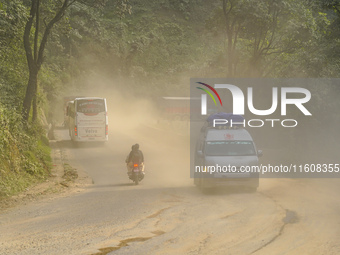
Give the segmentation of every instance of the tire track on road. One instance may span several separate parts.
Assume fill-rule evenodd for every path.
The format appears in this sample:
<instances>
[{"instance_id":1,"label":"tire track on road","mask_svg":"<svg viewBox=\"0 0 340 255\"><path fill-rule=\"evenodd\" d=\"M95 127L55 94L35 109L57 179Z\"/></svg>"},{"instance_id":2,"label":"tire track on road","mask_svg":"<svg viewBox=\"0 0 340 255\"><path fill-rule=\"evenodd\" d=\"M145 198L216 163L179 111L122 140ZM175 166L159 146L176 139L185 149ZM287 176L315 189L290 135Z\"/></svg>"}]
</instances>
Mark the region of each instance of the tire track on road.
<instances>
[{"instance_id":1,"label":"tire track on road","mask_svg":"<svg viewBox=\"0 0 340 255\"><path fill-rule=\"evenodd\" d=\"M273 198L266 194L262 192L258 192L258 193L267 198L273 201L277 206L286 211L286 215L285 216L282 220L283 223L280 229L279 230L277 235L276 235L270 240L252 252L251 254L253 254L263 249L268 246L274 242L280 237L283 235L285 227L289 224L293 224L298 222L299 220L297 213L288 209L286 209L281 205Z\"/></svg>"},{"instance_id":2,"label":"tire track on road","mask_svg":"<svg viewBox=\"0 0 340 255\"><path fill-rule=\"evenodd\" d=\"M165 234L166 232L162 230L155 230L150 232L151 234L152 232L153 236L141 237L133 237L121 240L120 240L118 245L117 246L101 248L97 249L101 252L94 253L90 255L105 255L111 252L116 251L124 247L129 246L130 243L140 242L144 242L158 236ZM130 229L125 229L116 232L112 235L115 236L119 233L124 231L131 231L135 229L141 224L146 221L150 219L154 219L158 217L165 211L171 208L171 206L169 206L161 209L138 221L134 226L129 228ZM153 226L157 226L159 222L162 219L159 219Z\"/></svg>"}]
</instances>

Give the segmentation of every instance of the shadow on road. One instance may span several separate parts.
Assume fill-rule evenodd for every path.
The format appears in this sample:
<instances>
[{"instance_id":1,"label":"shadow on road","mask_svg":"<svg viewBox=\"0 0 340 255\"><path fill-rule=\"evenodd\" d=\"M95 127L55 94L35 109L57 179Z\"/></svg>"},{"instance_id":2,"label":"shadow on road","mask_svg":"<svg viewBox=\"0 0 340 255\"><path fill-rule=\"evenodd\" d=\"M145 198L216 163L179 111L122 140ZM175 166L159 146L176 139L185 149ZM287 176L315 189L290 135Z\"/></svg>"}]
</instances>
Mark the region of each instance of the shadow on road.
<instances>
[{"instance_id":1,"label":"shadow on road","mask_svg":"<svg viewBox=\"0 0 340 255\"><path fill-rule=\"evenodd\" d=\"M253 191L246 188L240 187L218 187L220 188L203 189L199 189L203 195L212 196L224 196L228 195L241 194L252 193L256 194L257 193Z\"/></svg>"},{"instance_id":2,"label":"shadow on road","mask_svg":"<svg viewBox=\"0 0 340 255\"><path fill-rule=\"evenodd\" d=\"M224 196L224 197L242 194L256 195L258 192L252 192L246 189L237 187L219 188L204 190L198 188L192 185L184 186L166 186L162 187L151 185L146 184L148 183L142 183L139 185L135 185L133 182L129 183L123 182L125 183L121 183L98 185L94 185L87 188L92 189L101 189L114 190L121 187L131 187L131 188L120 190L120 192L124 191L127 192L136 190L136 189L140 192L147 192L151 190L157 193L182 194L180 195L191 194L197 196L209 196L213 197Z\"/></svg>"},{"instance_id":3,"label":"shadow on road","mask_svg":"<svg viewBox=\"0 0 340 255\"><path fill-rule=\"evenodd\" d=\"M135 184L131 182L132 183L123 183L115 184L111 184L95 185L97 184L86 187L89 189L101 189L117 187L121 187L138 186L136 185ZM141 184L140 186L142 186Z\"/></svg>"},{"instance_id":4,"label":"shadow on road","mask_svg":"<svg viewBox=\"0 0 340 255\"><path fill-rule=\"evenodd\" d=\"M98 142L90 142L88 143L74 142L71 140L59 140L55 142L56 145L61 148L100 148L106 145L104 144L106 143Z\"/></svg>"},{"instance_id":5,"label":"shadow on road","mask_svg":"<svg viewBox=\"0 0 340 255\"><path fill-rule=\"evenodd\" d=\"M130 183L122 183L110 185L110 186L115 187L131 186L137 186L132 182Z\"/></svg>"}]
</instances>

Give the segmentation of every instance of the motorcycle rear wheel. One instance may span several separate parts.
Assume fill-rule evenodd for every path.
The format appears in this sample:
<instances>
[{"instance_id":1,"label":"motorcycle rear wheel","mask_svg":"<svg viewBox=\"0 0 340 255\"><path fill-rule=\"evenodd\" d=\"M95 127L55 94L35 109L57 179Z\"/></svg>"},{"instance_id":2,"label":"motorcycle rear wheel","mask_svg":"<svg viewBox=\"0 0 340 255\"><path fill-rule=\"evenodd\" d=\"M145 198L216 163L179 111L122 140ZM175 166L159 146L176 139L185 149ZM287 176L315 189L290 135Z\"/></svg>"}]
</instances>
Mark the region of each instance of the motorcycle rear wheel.
<instances>
[{"instance_id":1,"label":"motorcycle rear wheel","mask_svg":"<svg viewBox=\"0 0 340 255\"><path fill-rule=\"evenodd\" d=\"M135 174L134 179L135 186L136 185L140 184L139 183L139 178L138 174Z\"/></svg>"}]
</instances>

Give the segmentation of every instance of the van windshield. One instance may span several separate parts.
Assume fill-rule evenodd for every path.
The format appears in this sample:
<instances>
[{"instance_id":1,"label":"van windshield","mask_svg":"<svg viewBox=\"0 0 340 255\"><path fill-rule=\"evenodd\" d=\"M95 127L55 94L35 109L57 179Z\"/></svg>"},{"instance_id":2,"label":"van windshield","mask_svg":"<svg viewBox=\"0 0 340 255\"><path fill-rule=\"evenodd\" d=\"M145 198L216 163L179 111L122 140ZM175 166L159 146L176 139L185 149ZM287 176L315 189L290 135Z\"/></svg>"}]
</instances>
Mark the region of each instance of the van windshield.
<instances>
[{"instance_id":1,"label":"van windshield","mask_svg":"<svg viewBox=\"0 0 340 255\"><path fill-rule=\"evenodd\" d=\"M105 112L105 101L102 99L92 99L94 100L88 99L80 99L82 100L77 100L77 112L84 113L98 113Z\"/></svg>"},{"instance_id":2,"label":"van windshield","mask_svg":"<svg viewBox=\"0 0 340 255\"><path fill-rule=\"evenodd\" d=\"M205 147L205 154L208 156L243 156L256 155L254 145L252 141L207 141Z\"/></svg>"}]
</instances>

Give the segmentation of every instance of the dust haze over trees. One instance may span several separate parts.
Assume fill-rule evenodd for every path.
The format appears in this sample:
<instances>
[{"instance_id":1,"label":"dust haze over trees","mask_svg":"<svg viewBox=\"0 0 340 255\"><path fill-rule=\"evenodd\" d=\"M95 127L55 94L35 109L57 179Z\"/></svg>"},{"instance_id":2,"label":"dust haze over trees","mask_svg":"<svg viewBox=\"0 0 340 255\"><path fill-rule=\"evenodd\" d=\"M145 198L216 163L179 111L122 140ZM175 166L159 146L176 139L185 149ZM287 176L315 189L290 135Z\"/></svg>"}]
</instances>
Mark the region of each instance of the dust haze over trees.
<instances>
[{"instance_id":1,"label":"dust haze over trees","mask_svg":"<svg viewBox=\"0 0 340 255\"><path fill-rule=\"evenodd\" d=\"M16 92L5 94L16 102L23 112L29 112L30 103L36 93L42 102L47 95L48 100L64 89L60 86L78 85L77 81L85 79L83 75L89 72L127 81L130 88L152 86L159 93L179 77L189 77L203 74L212 77L338 77L339 20L339 1L277 0L260 1L250 0L219 0L206 2L202 0L122 1L59 1L47 2L14 0L16 1L1 1L1 53L2 89L9 92L14 86L19 86ZM31 90L30 81L41 68L42 73L37 82L42 88L36 92L26 93L25 89ZM17 77L10 77L14 73L18 73ZM20 84L26 80L29 85ZM14 68L19 64L21 68ZM20 82L13 81L20 78ZM19 106L22 101L24 107Z\"/></svg>"},{"instance_id":2,"label":"dust haze over trees","mask_svg":"<svg viewBox=\"0 0 340 255\"><path fill-rule=\"evenodd\" d=\"M29 117L31 106L33 103L33 108L32 119L34 122L37 118L37 99L36 101L38 82L38 74L41 68L43 61L44 56L43 56L47 41L49 35L53 27L64 15L66 10L74 1L65 0L62 4L59 10L57 10L55 14L51 20L46 24L41 36L40 33L41 26L40 24L41 20L40 16L41 12L40 5L40 0L31 0L31 4L30 11L26 24L24 34L24 47L26 54L27 61L29 73L29 78L28 82L25 96L22 109L23 120L27 122ZM30 35L33 33L31 32L34 21L35 21L33 47L31 44ZM40 39L39 41L39 37L43 37ZM46 18L44 18L44 23Z\"/></svg>"},{"instance_id":3,"label":"dust haze over trees","mask_svg":"<svg viewBox=\"0 0 340 255\"><path fill-rule=\"evenodd\" d=\"M0 93L1 122L0 137L8 137L0 141L2 153L1 162L8 160L11 150L17 150L4 141L10 137L18 139L17 144L28 142L12 133L13 122L17 122L23 115L24 126L19 125L17 131L34 138L30 143L38 143L41 139L40 121L46 115L48 122L52 122L53 110L66 91L78 91L91 85L91 77L105 77L112 89L126 94L130 94L150 96L181 95L188 92L187 86L189 77L338 77L340 62L340 1L334 0L313 1L309 0L266 0L262 1L250 0L124 0L120 1L68 0L49 1L29 0L0 0ZM42 162L26 153L25 162ZM6 165L7 172L16 172L18 168ZM30 147L23 147L25 151L30 151ZM17 155L24 154L19 149Z\"/></svg>"}]
</instances>

